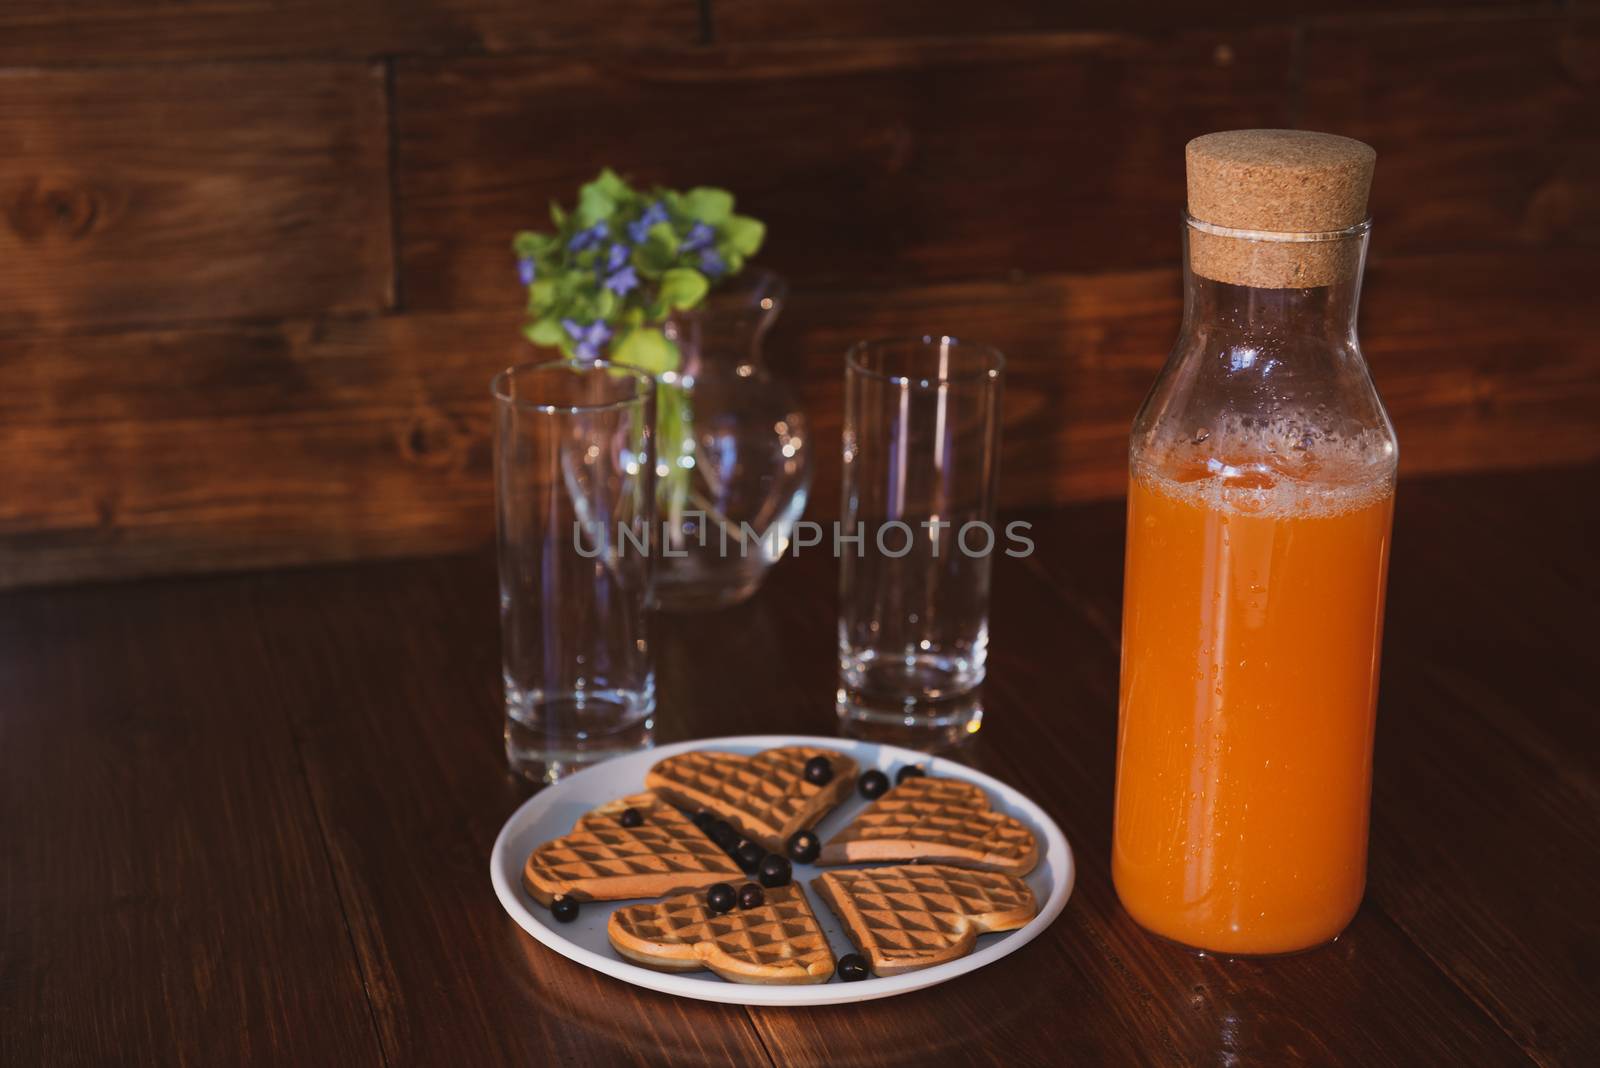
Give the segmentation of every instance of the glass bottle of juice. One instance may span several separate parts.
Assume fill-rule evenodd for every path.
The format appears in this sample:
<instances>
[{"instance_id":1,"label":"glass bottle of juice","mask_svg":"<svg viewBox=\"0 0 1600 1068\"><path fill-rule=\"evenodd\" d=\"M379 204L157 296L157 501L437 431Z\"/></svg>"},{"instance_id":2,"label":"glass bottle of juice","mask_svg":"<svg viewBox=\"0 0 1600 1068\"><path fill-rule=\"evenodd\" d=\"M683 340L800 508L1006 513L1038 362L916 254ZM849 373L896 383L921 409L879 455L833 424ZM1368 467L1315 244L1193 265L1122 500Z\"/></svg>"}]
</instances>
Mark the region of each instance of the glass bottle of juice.
<instances>
[{"instance_id":1,"label":"glass bottle of juice","mask_svg":"<svg viewBox=\"0 0 1600 1068\"><path fill-rule=\"evenodd\" d=\"M1369 225L1365 206L1376 154L1360 141L1309 132L1258 130L1210 134L1189 143L1184 318L1176 346L1136 419L1132 434L1113 862L1114 883L1125 908L1145 929L1188 946L1228 954L1275 954L1334 940L1353 917L1364 893L1374 716L1397 451L1393 429L1371 382L1356 336L1356 310Z\"/></svg>"}]
</instances>

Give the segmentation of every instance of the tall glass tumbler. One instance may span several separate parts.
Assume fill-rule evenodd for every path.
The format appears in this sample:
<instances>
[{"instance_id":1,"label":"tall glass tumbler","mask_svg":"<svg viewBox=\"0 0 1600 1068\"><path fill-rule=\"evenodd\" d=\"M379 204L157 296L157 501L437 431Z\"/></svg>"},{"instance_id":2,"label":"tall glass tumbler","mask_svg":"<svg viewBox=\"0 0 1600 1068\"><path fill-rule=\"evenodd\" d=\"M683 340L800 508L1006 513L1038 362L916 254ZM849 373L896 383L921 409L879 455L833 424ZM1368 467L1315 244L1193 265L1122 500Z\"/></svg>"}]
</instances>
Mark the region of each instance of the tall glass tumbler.
<instances>
[{"instance_id":1,"label":"tall glass tumbler","mask_svg":"<svg viewBox=\"0 0 1600 1068\"><path fill-rule=\"evenodd\" d=\"M841 568L839 640L841 717L871 723L937 728L959 719L974 731L980 714L967 698L985 677L991 562L1005 541L994 525L1004 357L994 349L944 336L861 342L847 355L841 523L836 539Z\"/></svg>"},{"instance_id":2,"label":"tall glass tumbler","mask_svg":"<svg viewBox=\"0 0 1600 1068\"><path fill-rule=\"evenodd\" d=\"M654 542L654 382L648 374L611 364L556 362L509 367L492 381L495 410L495 472L507 758L514 770L535 781L551 782L582 766L650 743L655 685L645 622Z\"/></svg>"}]
</instances>

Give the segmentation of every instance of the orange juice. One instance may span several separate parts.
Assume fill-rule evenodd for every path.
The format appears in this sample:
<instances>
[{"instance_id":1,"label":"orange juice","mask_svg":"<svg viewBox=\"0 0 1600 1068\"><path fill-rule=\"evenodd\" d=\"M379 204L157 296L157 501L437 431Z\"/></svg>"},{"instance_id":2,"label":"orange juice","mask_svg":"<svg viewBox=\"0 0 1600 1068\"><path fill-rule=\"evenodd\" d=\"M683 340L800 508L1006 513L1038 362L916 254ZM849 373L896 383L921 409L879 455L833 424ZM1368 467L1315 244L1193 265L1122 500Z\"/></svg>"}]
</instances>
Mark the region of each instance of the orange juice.
<instances>
[{"instance_id":1,"label":"orange juice","mask_svg":"<svg viewBox=\"0 0 1600 1068\"><path fill-rule=\"evenodd\" d=\"M1130 489L1113 864L1115 888L1132 918L1151 931L1190 946L1224 953L1271 954L1306 948L1335 938L1353 917L1364 892L1374 716L1393 496L1392 477L1341 480L1324 470L1315 483L1280 475L1262 465L1235 468L1212 463L1136 464Z\"/></svg>"}]
</instances>

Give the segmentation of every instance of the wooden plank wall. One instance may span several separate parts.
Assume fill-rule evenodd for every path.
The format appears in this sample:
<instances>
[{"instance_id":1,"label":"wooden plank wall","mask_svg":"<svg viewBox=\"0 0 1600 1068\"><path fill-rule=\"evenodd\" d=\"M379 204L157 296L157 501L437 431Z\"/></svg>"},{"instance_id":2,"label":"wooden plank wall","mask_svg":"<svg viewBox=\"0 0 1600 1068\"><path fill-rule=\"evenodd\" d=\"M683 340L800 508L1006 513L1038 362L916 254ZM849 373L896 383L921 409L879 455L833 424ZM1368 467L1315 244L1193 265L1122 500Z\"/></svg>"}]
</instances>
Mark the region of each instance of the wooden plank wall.
<instances>
[{"instance_id":1,"label":"wooden plank wall","mask_svg":"<svg viewBox=\"0 0 1600 1068\"><path fill-rule=\"evenodd\" d=\"M841 351L859 335L945 331L994 339L1011 356L1003 498L1011 505L1120 493L1126 428L1176 331L1183 141L1206 130L1249 125L1306 126L1365 138L1380 151L1363 340L1401 436L1406 471L1542 465L1600 457L1600 320L1592 294L1600 232L1600 4L1320 0L1233 5L1066 3L1055 0L806 0L249 0L210 6L147 0L8 0L0 23L0 586L428 552L476 546L491 536L486 380L499 365L526 357L507 239L603 164L664 184L723 183L772 226L765 261L793 278L794 297L771 341L772 360L801 384L819 447L817 508L835 507Z\"/></svg>"}]
</instances>

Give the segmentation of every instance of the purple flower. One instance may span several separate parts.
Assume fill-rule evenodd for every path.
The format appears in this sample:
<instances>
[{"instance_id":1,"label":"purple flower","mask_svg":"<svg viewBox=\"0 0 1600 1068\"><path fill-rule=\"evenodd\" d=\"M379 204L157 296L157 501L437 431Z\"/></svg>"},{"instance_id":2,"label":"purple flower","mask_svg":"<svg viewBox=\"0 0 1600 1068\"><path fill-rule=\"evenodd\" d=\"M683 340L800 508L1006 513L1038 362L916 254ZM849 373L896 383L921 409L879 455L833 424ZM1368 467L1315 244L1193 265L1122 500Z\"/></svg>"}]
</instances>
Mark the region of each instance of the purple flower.
<instances>
[{"instance_id":1,"label":"purple flower","mask_svg":"<svg viewBox=\"0 0 1600 1068\"><path fill-rule=\"evenodd\" d=\"M632 290L638 287L639 283L635 270L631 265L625 265L605 279L604 286L619 296L623 296Z\"/></svg>"},{"instance_id":2,"label":"purple flower","mask_svg":"<svg viewBox=\"0 0 1600 1068\"><path fill-rule=\"evenodd\" d=\"M700 270L714 280L721 277L727 271L727 264L714 248L705 248L700 255Z\"/></svg>"},{"instance_id":3,"label":"purple flower","mask_svg":"<svg viewBox=\"0 0 1600 1068\"><path fill-rule=\"evenodd\" d=\"M530 258L520 258L518 262L518 275L523 285L530 285L536 280L536 268L535 261Z\"/></svg>"},{"instance_id":4,"label":"purple flower","mask_svg":"<svg viewBox=\"0 0 1600 1068\"><path fill-rule=\"evenodd\" d=\"M609 228L606 220L601 220L589 228L579 231L569 240L568 251L575 254L597 246L609 234Z\"/></svg>"},{"instance_id":5,"label":"purple flower","mask_svg":"<svg viewBox=\"0 0 1600 1068\"><path fill-rule=\"evenodd\" d=\"M627 264L631 253L629 246L619 242L612 244L609 248L601 272L606 273L615 272Z\"/></svg>"},{"instance_id":6,"label":"purple flower","mask_svg":"<svg viewBox=\"0 0 1600 1068\"><path fill-rule=\"evenodd\" d=\"M705 223L697 221L693 225L680 247L681 252L695 252L709 247L715 239L715 232L713 228Z\"/></svg>"},{"instance_id":7,"label":"purple flower","mask_svg":"<svg viewBox=\"0 0 1600 1068\"><path fill-rule=\"evenodd\" d=\"M643 243L646 239L649 229L656 223L668 221L668 214L662 202L658 200L651 205L638 219L628 225L628 235L635 244Z\"/></svg>"},{"instance_id":8,"label":"purple flower","mask_svg":"<svg viewBox=\"0 0 1600 1068\"><path fill-rule=\"evenodd\" d=\"M608 325L600 320L586 326L571 318L562 320L562 326L576 343L575 356L578 360L591 361L599 358L602 348L611 335L611 331Z\"/></svg>"}]
</instances>

